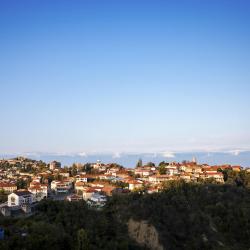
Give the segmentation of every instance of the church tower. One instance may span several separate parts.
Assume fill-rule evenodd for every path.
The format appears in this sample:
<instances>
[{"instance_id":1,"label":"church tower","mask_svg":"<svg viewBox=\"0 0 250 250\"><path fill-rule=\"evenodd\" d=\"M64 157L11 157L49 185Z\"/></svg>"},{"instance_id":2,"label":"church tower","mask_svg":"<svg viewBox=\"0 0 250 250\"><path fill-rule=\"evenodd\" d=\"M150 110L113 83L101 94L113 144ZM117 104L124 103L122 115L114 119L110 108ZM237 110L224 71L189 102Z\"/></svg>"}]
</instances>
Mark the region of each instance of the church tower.
<instances>
[{"instance_id":1,"label":"church tower","mask_svg":"<svg viewBox=\"0 0 250 250\"><path fill-rule=\"evenodd\" d=\"M197 163L197 161L196 157L193 157L192 161L193 163Z\"/></svg>"}]
</instances>

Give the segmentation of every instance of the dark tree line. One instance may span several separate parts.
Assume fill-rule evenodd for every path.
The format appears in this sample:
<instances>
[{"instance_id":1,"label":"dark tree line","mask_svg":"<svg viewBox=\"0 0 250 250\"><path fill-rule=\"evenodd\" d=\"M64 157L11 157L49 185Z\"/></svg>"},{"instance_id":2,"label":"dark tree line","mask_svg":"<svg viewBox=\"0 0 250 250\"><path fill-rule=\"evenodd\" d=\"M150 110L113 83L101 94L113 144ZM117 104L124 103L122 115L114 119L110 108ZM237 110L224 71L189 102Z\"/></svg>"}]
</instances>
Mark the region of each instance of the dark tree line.
<instances>
[{"instance_id":1,"label":"dark tree line","mask_svg":"<svg viewBox=\"0 0 250 250\"><path fill-rule=\"evenodd\" d=\"M8 250L23 249L44 249L49 250L70 249L74 250L79 249L89 250L102 249L145 249L145 247L139 247L128 235L127 221L131 218L137 221L146 221L155 227L159 235L160 241L164 248L174 250L188 249L234 250L248 250L250 245L250 190L242 185L230 184L220 185L209 183L205 184L197 183L186 183L182 181L165 182L164 189L161 193L148 194L134 193L123 195L113 195L108 201L104 209L100 211L89 209L85 202L43 201L39 204L37 212L33 217L18 219L0 217L0 225L5 229L5 240L0 241L0 249Z\"/></svg>"}]
</instances>

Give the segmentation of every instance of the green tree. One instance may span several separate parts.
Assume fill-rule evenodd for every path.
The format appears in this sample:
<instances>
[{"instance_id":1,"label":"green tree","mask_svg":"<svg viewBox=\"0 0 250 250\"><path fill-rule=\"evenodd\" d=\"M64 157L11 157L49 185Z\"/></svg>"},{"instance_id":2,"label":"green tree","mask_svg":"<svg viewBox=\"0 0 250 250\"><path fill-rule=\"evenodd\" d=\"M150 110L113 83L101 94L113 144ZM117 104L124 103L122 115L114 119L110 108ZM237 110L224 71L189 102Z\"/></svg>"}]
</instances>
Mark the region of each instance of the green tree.
<instances>
[{"instance_id":1,"label":"green tree","mask_svg":"<svg viewBox=\"0 0 250 250\"><path fill-rule=\"evenodd\" d=\"M92 168L90 163L86 163L83 167L83 169L87 172L85 173L90 173Z\"/></svg>"},{"instance_id":2,"label":"green tree","mask_svg":"<svg viewBox=\"0 0 250 250\"><path fill-rule=\"evenodd\" d=\"M21 178L19 179L18 179L16 183L17 187L17 189L26 189L28 185L27 181L26 181Z\"/></svg>"},{"instance_id":3,"label":"green tree","mask_svg":"<svg viewBox=\"0 0 250 250\"><path fill-rule=\"evenodd\" d=\"M164 161L163 161L159 163L159 167L162 166L166 166L170 164Z\"/></svg>"},{"instance_id":4,"label":"green tree","mask_svg":"<svg viewBox=\"0 0 250 250\"><path fill-rule=\"evenodd\" d=\"M8 197L7 193L6 195L3 189L0 189L0 202L6 202L8 198Z\"/></svg>"},{"instance_id":5,"label":"green tree","mask_svg":"<svg viewBox=\"0 0 250 250\"><path fill-rule=\"evenodd\" d=\"M87 234L85 230L84 229L80 229L79 231L78 229L77 236L77 250L87 250L91 249L89 247L89 242Z\"/></svg>"},{"instance_id":6,"label":"green tree","mask_svg":"<svg viewBox=\"0 0 250 250\"><path fill-rule=\"evenodd\" d=\"M166 169L164 165L163 165L159 167L159 171L160 175L166 174Z\"/></svg>"},{"instance_id":7,"label":"green tree","mask_svg":"<svg viewBox=\"0 0 250 250\"><path fill-rule=\"evenodd\" d=\"M136 168L141 167L143 166L142 159L139 159L136 165Z\"/></svg>"},{"instance_id":8,"label":"green tree","mask_svg":"<svg viewBox=\"0 0 250 250\"><path fill-rule=\"evenodd\" d=\"M71 176L73 176L77 175L77 165L74 163L71 168Z\"/></svg>"},{"instance_id":9,"label":"green tree","mask_svg":"<svg viewBox=\"0 0 250 250\"><path fill-rule=\"evenodd\" d=\"M155 164L153 162L149 162L145 165L151 167L155 167Z\"/></svg>"}]
</instances>

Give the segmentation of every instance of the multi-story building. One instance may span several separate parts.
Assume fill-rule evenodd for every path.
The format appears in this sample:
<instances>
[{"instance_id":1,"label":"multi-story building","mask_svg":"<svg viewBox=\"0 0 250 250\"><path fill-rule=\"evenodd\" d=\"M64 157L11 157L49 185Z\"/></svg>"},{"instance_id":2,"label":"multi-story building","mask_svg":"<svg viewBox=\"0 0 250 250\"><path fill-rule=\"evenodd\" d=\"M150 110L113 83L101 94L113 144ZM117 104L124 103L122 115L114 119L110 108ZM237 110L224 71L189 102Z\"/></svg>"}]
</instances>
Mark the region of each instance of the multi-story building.
<instances>
[{"instance_id":1,"label":"multi-story building","mask_svg":"<svg viewBox=\"0 0 250 250\"><path fill-rule=\"evenodd\" d=\"M15 191L16 189L17 191L17 186L14 184L2 182L0 182L0 190L2 190L7 193L11 193Z\"/></svg>"},{"instance_id":2,"label":"multi-story building","mask_svg":"<svg viewBox=\"0 0 250 250\"><path fill-rule=\"evenodd\" d=\"M155 184L161 183L165 181L172 180L172 177L170 175L166 174L164 175L153 175L149 177L149 182Z\"/></svg>"},{"instance_id":3,"label":"multi-story building","mask_svg":"<svg viewBox=\"0 0 250 250\"><path fill-rule=\"evenodd\" d=\"M45 198L47 198L48 194L48 186L45 184L36 183L33 182L30 184L30 188L29 186L28 191L32 193L33 195L33 199L38 202Z\"/></svg>"},{"instance_id":4,"label":"multi-story building","mask_svg":"<svg viewBox=\"0 0 250 250\"><path fill-rule=\"evenodd\" d=\"M32 193L26 190L19 190L15 191L9 195L8 196L8 205L9 207L18 206L31 205L33 201L33 197Z\"/></svg>"},{"instance_id":5,"label":"multi-story building","mask_svg":"<svg viewBox=\"0 0 250 250\"><path fill-rule=\"evenodd\" d=\"M61 163L56 161L52 161L49 166L50 171L51 170L55 170L57 168L61 168Z\"/></svg>"},{"instance_id":6,"label":"multi-story building","mask_svg":"<svg viewBox=\"0 0 250 250\"><path fill-rule=\"evenodd\" d=\"M72 182L70 181L65 180L61 181L52 181L51 184L51 190L55 191L57 193L67 193L72 187Z\"/></svg>"},{"instance_id":7,"label":"multi-story building","mask_svg":"<svg viewBox=\"0 0 250 250\"><path fill-rule=\"evenodd\" d=\"M134 174L139 176L142 177L147 177L153 174L152 169L151 171L151 167L139 167L134 170Z\"/></svg>"}]
</instances>

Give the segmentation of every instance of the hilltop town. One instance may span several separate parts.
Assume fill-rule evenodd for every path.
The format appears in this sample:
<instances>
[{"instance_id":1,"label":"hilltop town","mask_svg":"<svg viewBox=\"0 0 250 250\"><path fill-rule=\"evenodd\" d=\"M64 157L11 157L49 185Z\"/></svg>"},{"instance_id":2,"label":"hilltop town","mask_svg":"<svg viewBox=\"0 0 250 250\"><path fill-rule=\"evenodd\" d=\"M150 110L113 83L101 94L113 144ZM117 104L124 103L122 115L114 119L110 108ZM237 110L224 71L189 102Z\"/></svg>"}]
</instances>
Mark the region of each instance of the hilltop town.
<instances>
[{"instance_id":1,"label":"hilltop town","mask_svg":"<svg viewBox=\"0 0 250 250\"><path fill-rule=\"evenodd\" d=\"M126 168L115 163L105 164L99 161L95 163L88 163L84 164L78 163L68 167L62 167L60 162L53 161L48 164L42 161L33 160L22 157L0 161L0 188L1 192L0 196L1 206L0 204L1 213L5 216L28 214L32 214L37 204L44 199L76 201L85 200L90 207L101 209L105 204L108 197L114 194L126 194L132 192L152 193L159 192L170 182L176 181L202 183L213 183L222 184L226 183L246 186L250 185L250 168L244 169L240 166L223 165L217 166L211 166L207 164L199 164L194 157L192 161L174 162L161 162L157 167L152 161L144 165L140 159L135 168Z\"/></svg>"}]
</instances>

